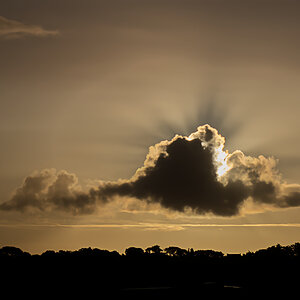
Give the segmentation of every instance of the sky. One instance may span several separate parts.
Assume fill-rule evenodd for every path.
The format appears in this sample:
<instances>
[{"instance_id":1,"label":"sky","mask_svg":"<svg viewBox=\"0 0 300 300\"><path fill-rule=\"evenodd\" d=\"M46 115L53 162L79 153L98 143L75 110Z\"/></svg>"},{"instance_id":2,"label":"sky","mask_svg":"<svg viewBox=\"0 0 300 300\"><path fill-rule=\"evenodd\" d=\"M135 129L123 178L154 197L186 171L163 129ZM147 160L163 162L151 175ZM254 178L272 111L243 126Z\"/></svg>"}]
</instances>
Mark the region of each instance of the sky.
<instances>
[{"instance_id":1,"label":"sky","mask_svg":"<svg viewBox=\"0 0 300 300\"><path fill-rule=\"evenodd\" d=\"M41 253L48 249L77 249L90 246L122 252L131 245L144 248L157 244L164 248L173 245L185 248L212 249L228 253L252 251L279 243L285 245L300 241L300 141L299 137L300 55L300 2L295 0L205 0L191 1L163 0L61 1L5 0L0 4L0 246L12 245L33 253Z\"/></svg>"}]
</instances>

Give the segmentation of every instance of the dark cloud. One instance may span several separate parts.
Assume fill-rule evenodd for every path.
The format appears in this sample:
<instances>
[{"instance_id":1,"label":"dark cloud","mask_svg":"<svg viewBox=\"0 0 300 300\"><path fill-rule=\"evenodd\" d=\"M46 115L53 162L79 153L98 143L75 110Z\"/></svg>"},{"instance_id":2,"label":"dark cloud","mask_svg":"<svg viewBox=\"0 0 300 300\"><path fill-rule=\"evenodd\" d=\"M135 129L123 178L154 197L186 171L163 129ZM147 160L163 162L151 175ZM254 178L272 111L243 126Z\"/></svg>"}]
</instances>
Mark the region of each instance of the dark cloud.
<instances>
[{"instance_id":1,"label":"dark cloud","mask_svg":"<svg viewBox=\"0 0 300 300\"><path fill-rule=\"evenodd\" d=\"M149 166L144 169L144 174L133 181L125 182L121 184L112 183L100 189L100 194L109 197L115 195L128 196L159 202L162 206L183 212L185 208L190 207L198 213L203 213L210 212L220 215L232 215L238 213L238 207L248 194L248 190L240 181L230 182L224 186L223 184L218 181L211 151L207 148L203 147L202 143L198 138L190 141L185 138L178 137L166 147L166 153L161 153L158 158L154 166Z\"/></svg>"},{"instance_id":2,"label":"dark cloud","mask_svg":"<svg viewBox=\"0 0 300 300\"><path fill-rule=\"evenodd\" d=\"M183 211L188 208L199 214L212 213L216 215L229 216L238 214L241 207L247 199L253 199L256 204L267 204L278 207L300 206L299 192L284 194L285 186L276 167L277 162L273 157L265 158L264 156L254 157L244 155L241 151L236 151L231 154L224 152L225 139L213 128L208 125L198 127L198 131L193 133L188 137L177 136L171 141L164 141L151 148L144 165L133 179L120 183L109 183L99 189L99 196L105 199L110 198L116 195L133 197L151 202L158 202L164 207L174 210ZM225 168L224 174L218 174L218 168Z\"/></svg>"},{"instance_id":3,"label":"dark cloud","mask_svg":"<svg viewBox=\"0 0 300 300\"><path fill-rule=\"evenodd\" d=\"M284 196L278 204L278 206L283 207L295 207L300 206L300 192L293 192L289 194Z\"/></svg>"},{"instance_id":4,"label":"dark cloud","mask_svg":"<svg viewBox=\"0 0 300 300\"><path fill-rule=\"evenodd\" d=\"M0 206L1 210L20 210L37 209L42 211L51 210L62 210L77 214L85 214L94 212L100 203L106 203L110 201L116 196L136 198L151 203L159 203L162 207L181 212L190 209L198 214L210 213L222 216L236 216L247 199L251 199L257 204L270 205L274 207L291 207L300 205L300 190L298 185L289 185L283 182L276 166L276 160L272 158L246 156L240 151L229 153L224 151L225 139L213 128L208 125L198 127L196 132L187 137L177 135L170 141L163 141L149 148L149 152L143 165L131 179L112 182L103 182L97 187L84 192L79 188L77 177L65 171L45 170L27 177L21 187L18 188L11 199Z\"/></svg>"}]
</instances>

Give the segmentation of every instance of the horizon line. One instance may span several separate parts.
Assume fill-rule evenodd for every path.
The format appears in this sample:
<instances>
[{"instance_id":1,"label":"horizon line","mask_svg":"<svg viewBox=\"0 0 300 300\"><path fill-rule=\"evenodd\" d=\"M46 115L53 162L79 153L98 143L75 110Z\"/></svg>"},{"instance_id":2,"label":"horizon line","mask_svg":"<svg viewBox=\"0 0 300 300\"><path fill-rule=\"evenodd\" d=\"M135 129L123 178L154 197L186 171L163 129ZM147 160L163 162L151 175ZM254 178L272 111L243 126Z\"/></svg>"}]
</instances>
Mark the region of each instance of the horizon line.
<instances>
[{"instance_id":1,"label":"horizon line","mask_svg":"<svg viewBox=\"0 0 300 300\"><path fill-rule=\"evenodd\" d=\"M247 223L239 224L205 223L200 224L188 223L174 223L170 224L162 223L148 223L126 224L109 223L99 224L56 224L58 223L53 224L49 223L50 224L0 224L0 227L53 227L78 228L135 228L159 230L159 229L166 230L184 230L185 228L218 227L300 227L300 223Z\"/></svg>"}]
</instances>

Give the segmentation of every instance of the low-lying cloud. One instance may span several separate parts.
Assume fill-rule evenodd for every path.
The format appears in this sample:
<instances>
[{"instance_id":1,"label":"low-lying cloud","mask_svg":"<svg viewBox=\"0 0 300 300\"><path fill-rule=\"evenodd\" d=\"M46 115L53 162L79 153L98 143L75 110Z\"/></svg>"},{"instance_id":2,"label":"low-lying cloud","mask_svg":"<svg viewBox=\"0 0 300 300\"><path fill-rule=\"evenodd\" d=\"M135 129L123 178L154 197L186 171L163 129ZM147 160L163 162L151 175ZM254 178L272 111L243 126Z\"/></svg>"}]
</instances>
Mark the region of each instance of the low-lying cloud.
<instances>
[{"instance_id":1,"label":"low-lying cloud","mask_svg":"<svg viewBox=\"0 0 300 300\"><path fill-rule=\"evenodd\" d=\"M82 192L78 184L78 180L75 174L73 174L63 171L56 172L56 169L46 169L40 172L37 172L25 178L23 183L15 192L11 199L0 206L0 209L5 210L16 210L20 211L33 210L47 211L56 210L61 210L70 212L74 214L84 214L91 213L95 210L96 198L92 195L90 193Z\"/></svg>"},{"instance_id":2,"label":"low-lying cloud","mask_svg":"<svg viewBox=\"0 0 300 300\"><path fill-rule=\"evenodd\" d=\"M26 36L30 36L43 37L57 35L59 32L56 30L47 30L41 27L42 26L35 25L25 24L16 20L8 19L2 16L0 16L0 38L18 38Z\"/></svg>"},{"instance_id":3,"label":"low-lying cloud","mask_svg":"<svg viewBox=\"0 0 300 300\"><path fill-rule=\"evenodd\" d=\"M181 136L177 135L171 140L165 140L149 148L149 152L143 166L139 168L131 179L108 182L104 181L97 187L91 189L87 192L83 192L79 186L76 176L65 171L45 170L27 177L22 184L15 192L11 199L0 206L1 210L15 210L24 211L29 209L48 210L62 210L77 214L84 214L93 213L99 206L111 201L116 197L131 198L135 198L150 204L157 203L170 210L182 212L188 210L198 214L205 214L209 213L221 216L229 216L238 215L246 200L250 200L257 205L266 205L279 208L300 206L300 185L290 185L283 181L277 167L277 160L271 157L267 158L263 156L255 157L248 156L238 150L230 154L224 150L225 138L220 135L217 130L207 125L197 127L197 131L188 136Z\"/></svg>"}]
</instances>

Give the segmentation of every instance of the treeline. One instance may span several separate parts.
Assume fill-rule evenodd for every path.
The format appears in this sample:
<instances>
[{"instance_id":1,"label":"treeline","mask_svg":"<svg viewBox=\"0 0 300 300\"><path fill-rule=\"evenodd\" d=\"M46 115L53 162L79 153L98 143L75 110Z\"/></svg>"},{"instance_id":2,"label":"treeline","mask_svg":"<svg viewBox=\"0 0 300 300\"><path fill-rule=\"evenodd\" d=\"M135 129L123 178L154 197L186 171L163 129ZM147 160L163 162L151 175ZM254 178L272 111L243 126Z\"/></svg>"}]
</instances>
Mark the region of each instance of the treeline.
<instances>
[{"instance_id":1,"label":"treeline","mask_svg":"<svg viewBox=\"0 0 300 300\"><path fill-rule=\"evenodd\" d=\"M249 295L256 296L257 292L265 291L268 295L282 292L286 295L290 292L296 292L299 284L300 256L300 242L289 246L275 245L268 248L242 254L224 254L220 251L185 249L173 246L162 249L158 244L145 249L134 247L127 248L123 254L113 251L103 250L95 248L84 248L73 251L60 250L58 251L48 250L41 254L31 254L15 247L5 246L0 249L0 262L2 278L0 282L2 288L9 288L10 297L17 296L21 293L33 293L39 290L47 291L47 295L57 297L63 293L67 298L80 295L85 297L92 296L96 293L103 295L108 293L110 297L115 296L123 296L134 291L136 297L131 299L147 299L146 294L152 299L158 295L164 295L163 299L183 299L202 298L198 295L208 295L212 292L222 296L227 294L232 298L235 294L239 300L242 296ZM152 288L145 292L144 288Z\"/></svg>"},{"instance_id":2,"label":"treeline","mask_svg":"<svg viewBox=\"0 0 300 300\"><path fill-rule=\"evenodd\" d=\"M264 249L260 249L255 252L248 251L247 253L241 254L228 254L226 255L220 251L210 250L195 250L191 248L186 249L175 246L171 246L163 249L158 245L151 246L145 249L134 247L128 247L123 255L116 251L111 251L88 247L73 251L65 250L53 251L55 250L48 250L39 255L40 254L32 254L23 251L19 248L11 246L5 246L0 249L0 259L18 257L22 258L29 257L40 257L44 258L59 257L95 257L114 258L121 257L140 258L150 256L158 256L162 257L164 256L181 258L186 257L190 257L212 259L234 258L247 258L251 257L256 258L287 258L300 257L300 243L296 243L291 245L285 246L278 244Z\"/></svg>"}]
</instances>

